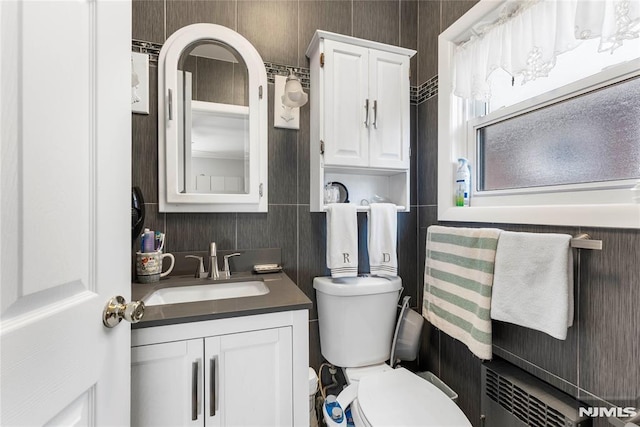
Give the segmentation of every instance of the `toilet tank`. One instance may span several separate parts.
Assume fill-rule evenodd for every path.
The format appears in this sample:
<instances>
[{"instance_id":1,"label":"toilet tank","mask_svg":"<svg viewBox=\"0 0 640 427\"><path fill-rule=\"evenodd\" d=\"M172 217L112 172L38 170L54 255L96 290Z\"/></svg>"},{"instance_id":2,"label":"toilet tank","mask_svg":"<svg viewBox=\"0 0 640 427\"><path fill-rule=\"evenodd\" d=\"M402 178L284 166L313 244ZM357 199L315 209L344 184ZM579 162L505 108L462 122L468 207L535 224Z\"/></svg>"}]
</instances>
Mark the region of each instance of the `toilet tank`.
<instances>
[{"instance_id":1,"label":"toilet tank","mask_svg":"<svg viewBox=\"0 0 640 427\"><path fill-rule=\"evenodd\" d=\"M396 319L397 305L402 286L400 277L382 277L366 276L362 277L331 279L331 277L318 277L314 279L313 285L316 290L321 352L328 362L339 367L358 367L380 363L389 359L392 340Z\"/></svg>"}]
</instances>

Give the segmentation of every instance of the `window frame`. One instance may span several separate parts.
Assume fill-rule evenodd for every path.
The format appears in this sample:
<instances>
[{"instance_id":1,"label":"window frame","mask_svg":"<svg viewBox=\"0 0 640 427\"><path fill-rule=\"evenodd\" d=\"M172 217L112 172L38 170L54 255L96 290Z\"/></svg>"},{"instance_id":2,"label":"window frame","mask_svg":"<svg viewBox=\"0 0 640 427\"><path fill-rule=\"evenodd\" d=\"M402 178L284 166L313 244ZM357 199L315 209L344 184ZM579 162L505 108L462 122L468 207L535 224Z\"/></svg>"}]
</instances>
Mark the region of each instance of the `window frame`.
<instances>
[{"instance_id":1,"label":"window frame","mask_svg":"<svg viewBox=\"0 0 640 427\"><path fill-rule=\"evenodd\" d=\"M640 228L640 204L632 203L629 188L639 181L635 180L529 188L525 189L484 191L478 194L475 184L477 180L477 168L471 168L474 177L471 207L456 207L454 203L454 180L458 157L467 157L475 167L477 149L476 128L550 105L632 77L640 75L640 60L630 61L550 92L493 112L481 118L467 119L478 106L474 102L463 100L453 95L453 57L455 43L465 38L473 25L498 11L503 1L483 1L478 3L450 27L439 36L438 70L439 74L438 105L438 219L442 221L485 222L626 228Z\"/></svg>"}]
</instances>

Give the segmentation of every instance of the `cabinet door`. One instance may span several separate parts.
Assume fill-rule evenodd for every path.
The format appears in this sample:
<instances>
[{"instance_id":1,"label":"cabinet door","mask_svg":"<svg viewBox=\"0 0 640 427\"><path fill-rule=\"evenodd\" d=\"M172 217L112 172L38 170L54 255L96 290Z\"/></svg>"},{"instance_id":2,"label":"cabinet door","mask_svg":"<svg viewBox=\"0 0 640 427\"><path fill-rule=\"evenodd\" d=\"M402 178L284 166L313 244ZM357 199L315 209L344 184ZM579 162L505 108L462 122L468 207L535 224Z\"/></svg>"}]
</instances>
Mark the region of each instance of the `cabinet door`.
<instances>
[{"instance_id":1,"label":"cabinet door","mask_svg":"<svg viewBox=\"0 0 640 427\"><path fill-rule=\"evenodd\" d=\"M203 360L204 352L202 339L191 340L132 347L131 386L131 426L164 426L204 426L203 405L204 390L203 377Z\"/></svg>"},{"instance_id":2,"label":"cabinet door","mask_svg":"<svg viewBox=\"0 0 640 427\"><path fill-rule=\"evenodd\" d=\"M321 110L321 128L320 139L324 141L324 165L368 166L368 130L371 122L370 111L370 101L368 95L368 49L325 39L324 44L324 55L325 61L322 70L324 82Z\"/></svg>"},{"instance_id":3,"label":"cabinet door","mask_svg":"<svg viewBox=\"0 0 640 427\"><path fill-rule=\"evenodd\" d=\"M410 124L409 109L409 58L405 56L378 51L371 49L369 59L369 94L372 105L370 132L370 154L369 163L371 167L409 169Z\"/></svg>"},{"instance_id":4,"label":"cabinet door","mask_svg":"<svg viewBox=\"0 0 640 427\"><path fill-rule=\"evenodd\" d=\"M214 426L293 426L292 383L292 337L291 326L282 328L254 331L209 338L205 339L205 391L208 396L205 410L207 427Z\"/></svg>"}]
</instances>

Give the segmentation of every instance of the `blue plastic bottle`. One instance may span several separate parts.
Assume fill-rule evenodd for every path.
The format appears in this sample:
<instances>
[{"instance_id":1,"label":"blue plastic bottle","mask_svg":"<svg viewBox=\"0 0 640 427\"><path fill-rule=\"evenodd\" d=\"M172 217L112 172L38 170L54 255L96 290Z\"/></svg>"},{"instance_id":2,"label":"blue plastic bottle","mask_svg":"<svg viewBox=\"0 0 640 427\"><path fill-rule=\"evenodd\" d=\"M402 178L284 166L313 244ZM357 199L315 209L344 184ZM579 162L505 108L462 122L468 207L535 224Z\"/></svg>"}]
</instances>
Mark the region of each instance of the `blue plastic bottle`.
<instances>
[{"instance_id":1,"label":"blue plastic bottle","mask_svg":"<svg viewBox=\"0 0 640 427\"><path fill-rule=\"evenodd\" d=\"M142 251L143 253L147 253L154 252L155 241L154 236L155 238L154 232L146 228L142 236Z\"/></svg>"}]
</instances>

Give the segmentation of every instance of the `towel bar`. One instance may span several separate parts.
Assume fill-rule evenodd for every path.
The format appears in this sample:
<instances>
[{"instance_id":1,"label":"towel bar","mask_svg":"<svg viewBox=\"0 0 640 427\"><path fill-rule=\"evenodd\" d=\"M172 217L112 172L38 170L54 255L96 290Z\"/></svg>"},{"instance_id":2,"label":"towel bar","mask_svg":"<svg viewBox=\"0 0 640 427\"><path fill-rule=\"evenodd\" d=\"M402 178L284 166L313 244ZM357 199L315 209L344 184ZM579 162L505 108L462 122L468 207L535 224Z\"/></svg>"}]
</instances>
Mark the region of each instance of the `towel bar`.
<instances>
[{"instance_id":1,"label":"towel bar","mask_svg":"<svg viewBox=\"0 0 640 427\"><path fill-rule=\"evenodd\" d=\"M583 233L578 235L571 239L570 244L572 248L598 250L602 250L602 240L592 240L588 234Z\"/></svg>"},{"instance_id":2,"label":"towel bar","mask_svg":"<svg viewBox=\"0 0 640 427\"><path fill-rule=\"evenodd\" d=\"M358 205L357 208L357 212L366 212L370 211L370 207L368 206L364 206ZM403 211L407 208L405 206L397 205L396 208L399 211ZM323 212L324 210L326 213L327 208L326 204L323 208Z\"/></svg>"}]
</instances>

